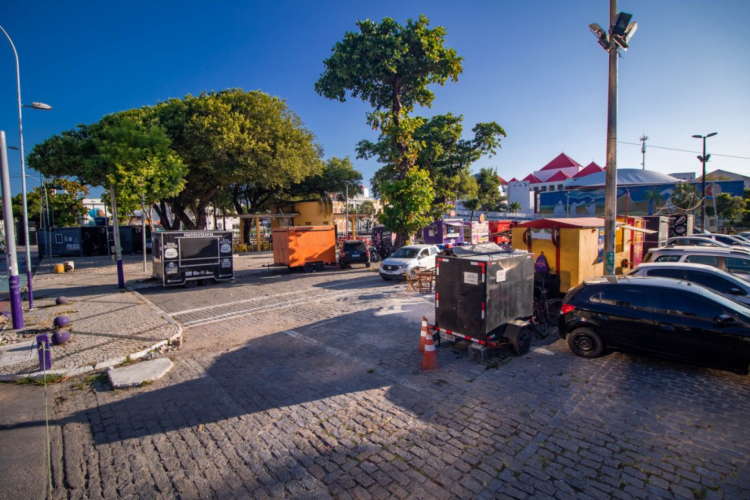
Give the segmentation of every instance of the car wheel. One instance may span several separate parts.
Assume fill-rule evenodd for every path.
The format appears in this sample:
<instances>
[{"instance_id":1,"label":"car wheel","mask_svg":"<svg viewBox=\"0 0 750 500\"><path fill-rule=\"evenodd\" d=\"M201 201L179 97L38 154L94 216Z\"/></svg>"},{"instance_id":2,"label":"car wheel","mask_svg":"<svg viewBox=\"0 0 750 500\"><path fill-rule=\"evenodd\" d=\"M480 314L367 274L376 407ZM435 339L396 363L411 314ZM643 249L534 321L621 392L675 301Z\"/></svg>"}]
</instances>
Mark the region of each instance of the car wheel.
<instances>
[{"instance_id":1,"label":"car wheel","mask_svg":"<svg viewBox=\"0 0 750 500\"><path fill-rule=\"evenodd\" d=\"M529 352L531 344L531 339L528 328L522 328L518 333L515 338L510 344L509 346L512 353L517 356L522 356Z\"/></svg>"},{"instance_id":2,"label":"car wheel","mask_svg":"<svg viewBox=\"0 0 750 500\"><path fill-rule=\"evenodd\" d=\"M600 356L604 350L604 343L600 335L591 329L587 328L578 328L569 334L567 339L570 349L578 356L586 358L595 358Z\"/></svg>"},{"instance_id":3,"label":"car wheel","mask_svg":"<svg viewBox=\"0 0 750 500\"><path fill-rule=\"evenodd\" d=\"M390 277L381 275L381 278L385 281L390 281L393 279Z\"/></svg>"},{"instance_id":4,"label":"car wheel","mask_svg":"<svg viewBox=\"0 0 750 500\"><path fill-rule=\"evenodd\" d=\"M408 271L410 278L415 279L417 278L417 273L416 269L412 269Z\"/></svg>"}]
</instances>

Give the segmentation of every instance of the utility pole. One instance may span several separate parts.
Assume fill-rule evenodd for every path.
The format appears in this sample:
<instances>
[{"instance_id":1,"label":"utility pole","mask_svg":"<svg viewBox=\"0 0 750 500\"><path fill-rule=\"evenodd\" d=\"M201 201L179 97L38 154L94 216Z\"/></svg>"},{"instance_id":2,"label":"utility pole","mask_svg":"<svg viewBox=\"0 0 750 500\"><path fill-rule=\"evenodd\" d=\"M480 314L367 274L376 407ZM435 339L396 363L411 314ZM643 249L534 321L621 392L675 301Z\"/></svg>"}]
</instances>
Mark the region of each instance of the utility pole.
<instances>
[{"instance_id":1,"label":"utility pole","mask_svg":"<svg viewBox=\"0 0 750 500\"><path fill-rule=\"evenodd\" d=\"M644 135L641 136L639 140L642 142L642 150L641 148L642 156L642 169L645 170L645 165L646 145L646 141L650 138L644 134Z\"/></svg>"}]
</instances>

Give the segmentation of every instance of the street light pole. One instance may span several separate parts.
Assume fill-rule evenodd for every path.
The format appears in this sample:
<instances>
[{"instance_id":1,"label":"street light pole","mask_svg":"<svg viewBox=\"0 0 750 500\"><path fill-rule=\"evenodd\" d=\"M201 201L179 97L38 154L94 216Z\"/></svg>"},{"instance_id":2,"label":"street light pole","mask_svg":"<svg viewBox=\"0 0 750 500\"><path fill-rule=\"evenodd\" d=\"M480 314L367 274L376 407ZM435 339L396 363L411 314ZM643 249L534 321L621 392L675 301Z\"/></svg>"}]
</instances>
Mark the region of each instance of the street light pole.
<instances>
[{"instance_id":1,"label":"street light pole","mask_svg":"<svg viewBox=\"0 0 750 500\"><path fill-rule=\"evenodd\" d=\"M696 134L691 137L703 140L703 155L697 157L702 164L702 184L701 213L701 228L705 233L706 229L705 227L706 199L706 164L711 156L706 154L706 139L714 136L719 133L716 132L705 135L705 136Z\"/></svg>"},{"instance_id":2,"label":"street light pole","mask_svg":"<svg viewBox=\"0 0 750 500\"><path fill-rule=\"evenodd\" d=\"M637 29L637 22L630 23L632 15L622 12L617 14L617 0L610 0L610 21L609 30L605 31L599 24L588 25L590 29L609 56L608 87L607 147L606 158L605 191L604 253L604 275L613 275L615 270L617 195L617 166L616 162L617 123L618 61L620 48L627 50L630 39Z\"/></svg>"},{"instance_id":3,"label":"street light pole","mask_svg":"<svg viewBox=\"0 0 750 500\"><path fill-rule=\"evenodd\" d=\"M344 181L345 183L345 188L346 192L345 199L345 240L349 241L348 240L348 221L349 223L348 216L348 189L349 181Z\"/></svg>"},{"instance_id":4,"label":"street light pole","mask_svg":"<svg viewBox=\"0 0 750 500\"><path fill-rule=\"evenodd\" d=\"M604 275L613 275L615 270L615 251L617 203L617 135L618 63L619 49L618 45L613 43L609 48L608 91L607 145L606 156L605 195L604 254L605 258L604 269ZM617 13L617 0L610 0L610 27L615 24Z\"/></svg>"},{"instance_id":5,"label":"street light pole","mask_svg":"<svg viewBox=\"0 0 750 500\"><path fill-rule=\"evenodd\" d=\"M0 29L8 40L12 48L14 55L16 64L17 96L18 112L19 134L19 141L21 161L22 201L25 246L27 282L29 309L33 309L33 295L30 246L28 224L28 214L26 190L25 161L22 126L22 107L20 77L20 68L18 55L12 40L6 31L0 25ZM32 108L47 110L51 109L50 106L40 103L32 103ZM12 223L12 220L5 222Z\"/></svg>"},{"instance_id":6,"label":"street light pole","mask_svg":"<svg viewBox=\"0 0 750 500\"><path fill-rule=\"evenodd\" d=\"M2 210L4 219L6 222L5 232L6 246L6 261L9 278L9 297L11 309L12 328L17 330L24 327L23 313L20 292L20 280L18 274L17 256L15 238L15 229L13 224L12 201L10 187L10 180L7 156L5 135L5 131L0 131L0 178L2 181L2 197L3 205Z\"/></svg>"}]
</instances>

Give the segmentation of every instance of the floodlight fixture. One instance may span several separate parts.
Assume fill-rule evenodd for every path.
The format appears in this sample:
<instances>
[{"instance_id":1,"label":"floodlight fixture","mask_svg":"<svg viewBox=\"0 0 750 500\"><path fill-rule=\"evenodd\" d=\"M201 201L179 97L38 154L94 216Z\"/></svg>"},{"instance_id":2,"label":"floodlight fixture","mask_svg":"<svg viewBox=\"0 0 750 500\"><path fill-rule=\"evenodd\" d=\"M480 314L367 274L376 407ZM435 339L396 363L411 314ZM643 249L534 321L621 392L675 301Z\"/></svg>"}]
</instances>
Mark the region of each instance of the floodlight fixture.
<instances>
[{"instance_id":1,"label":"floodlight fixture","mask_svg":"<svg viewBox=\"0 0 750 500\"><path fill-rule=\"evenodd\" d=\"M637 22L630 22L632 15L630 14L622 12L618 14L614 24L610 27L610 36L613 42L620 46L623 50L627 50L629 41L637 30Z\"/></svg>"},{"instance_id":2,"label":"floodlight fixture","mask_svg":"<svg viewBox=\"0 0 750 500\"><path fill-rule=\"evenodd\" d=\"M589 24L589 28L592 33L596 37L599 44L607 51L609 51L611 46L607 32L597 23Z\"/></svg>"},{"instance_id":3,"label":"floodlight fixture","mask_svg":"<svg viewBox=\"0 0 750 500\"><path fill-rule=\"evenodd\" d=\"M611 27L610 32L611 35L625 36L632 17L632 14L621 12L617 15L615 22Z\"/></svg>"}]
</instances>

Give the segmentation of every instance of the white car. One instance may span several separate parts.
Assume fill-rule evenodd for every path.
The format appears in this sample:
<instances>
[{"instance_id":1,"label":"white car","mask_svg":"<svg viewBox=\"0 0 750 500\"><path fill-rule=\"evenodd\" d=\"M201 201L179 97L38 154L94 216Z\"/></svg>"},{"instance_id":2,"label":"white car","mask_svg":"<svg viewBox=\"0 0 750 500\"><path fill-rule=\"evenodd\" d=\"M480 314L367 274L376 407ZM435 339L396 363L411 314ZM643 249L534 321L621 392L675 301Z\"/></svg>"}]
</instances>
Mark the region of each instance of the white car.
<instances>
[{"instance_id":1,"label":"white car","mask_svg":"<svg viewBox=\"0 0 750 500\"><path fill-rule=\"evenodd\" d=\"M626 274L630 276L640 276L663 277L681 280L700 285L713 290L745 304L750 306L750 282L715 267L702 264L679 262L658 262L660 263L643 264Z\"/></svg>"},{"instance_id":2,"label":"white car","mask_svg":"<svg viewBox=\"0 0 750 500\"><path fill-rule=\"evenodd\" d=\"M386 281L396 278L404 278L404 274L408 272L411 277L416 273L415 268L433 269L436 265L436 257L439 251L438 247L434 245L411 245L402 247L386 259L382 261L379 271L381 278Z\"/></svg>"}]
</instances>

